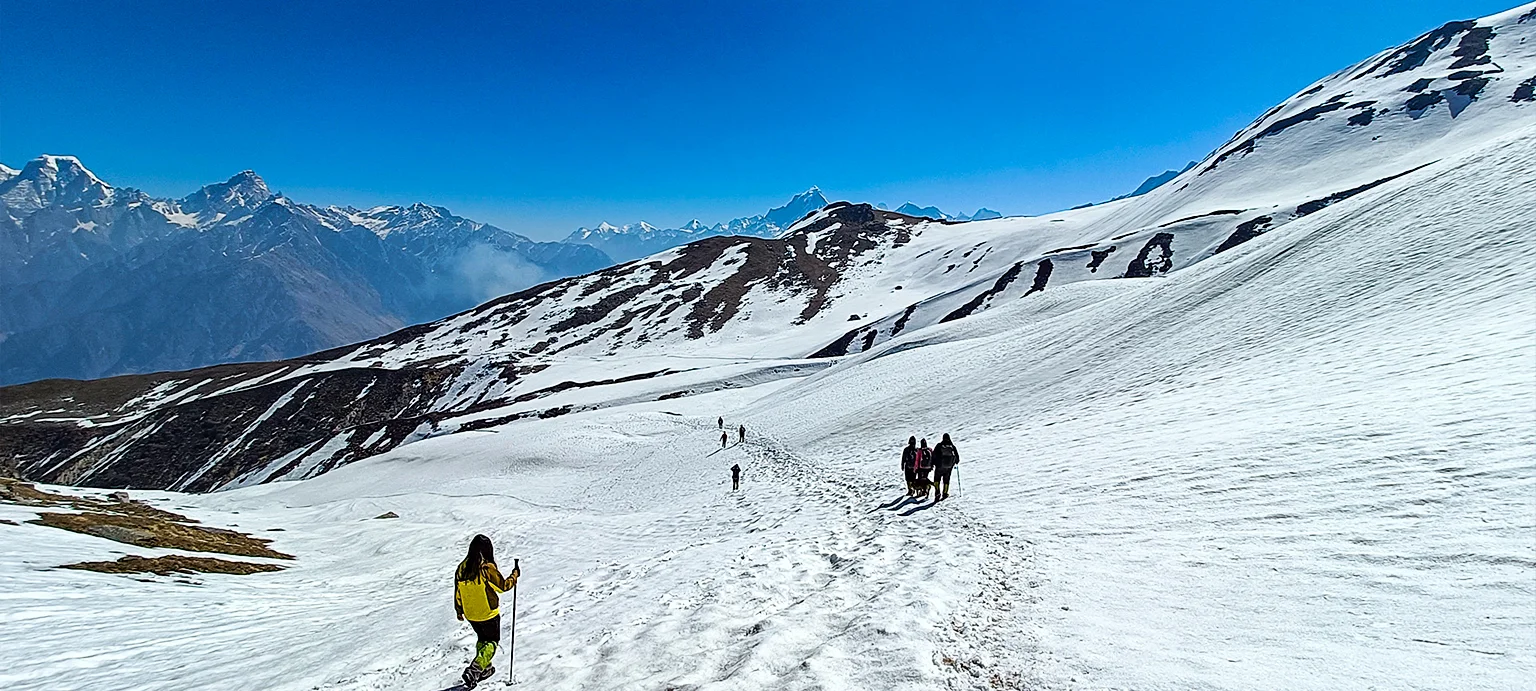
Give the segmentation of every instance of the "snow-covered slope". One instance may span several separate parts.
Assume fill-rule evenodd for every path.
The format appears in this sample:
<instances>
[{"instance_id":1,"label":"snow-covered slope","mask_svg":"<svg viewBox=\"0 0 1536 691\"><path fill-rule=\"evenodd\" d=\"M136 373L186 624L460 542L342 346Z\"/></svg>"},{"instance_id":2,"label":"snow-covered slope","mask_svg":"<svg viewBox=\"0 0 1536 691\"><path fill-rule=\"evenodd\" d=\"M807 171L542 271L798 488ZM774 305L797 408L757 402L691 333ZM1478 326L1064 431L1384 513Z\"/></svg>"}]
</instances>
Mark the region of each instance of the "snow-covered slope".
<instances>
[{"instance_id":1,"label":"snow-covered slope","mask_svg":"<svg viewBox=\"0 0 1536 691\"><path fill-rule=\"evenodd\" d=\"M152 199L138 190L111 188L72 157L42 156L0 183L0 382L11 383L53 377L79 378L294 356L376 336L409 324L439 318L509 291L606 266L611 262L599 251L581 244L541 243L422 204L366 210L304 205L272 191L250 170L177 200Z\"/></svg>"},{"instance_id":2,"label":"snow-covered slope","mask_svg":"<svg viewBox=\"0 0 1536 691\"><path fill-rule=\"evenodd\" d=\"M828 200L816 186L795 196L785 204L760 215L739 218L709 226L696 219L679 228L671 229L658 228L643 221L617 226L604 222L593 228L580 228L568 237L564 242L594 246L620 262L643 257L708 237L736 235L764 238L776 238L797 221L828 204Z\"/></svg>"},{"instance_id":3,"label":"snow-covered slope","mask_svg":"<svg viewBox=\"0 0 1536 691\"><path fill-rule=\"evenodd\" d=\"M64 677L90 688L444 688L465 660L470 636L448 608L446 577L472 533L491 534L503 562L520 556L525 574L518 611L518 680L528 688L873 689L1165 688L1170 689L1523 688L1536 672L1536 458L1536 282L1527 266L1536 249L1536 105L1521 91L1536 78L1536 3L1472 23L1457 23L1332 77L1277 108L1191 170L1145 195L1048 217L943 224L846 203L823 209L778 238L713 238L607 271L532 288L442 321L298 361L0 390L0 450L32 478L104 486L230 489L206 495L134 492L212 524L263 532L298 560L276 575L131 579L47 568L128 548L23 522L32 511L1 504L4 536L0 685L47 689ZM963 457L957 497L932 507L901 502L896 458L905 436L954 434ZM719 451L715 415L748 426L747 441ZM112 611L70 605L82 592L100 594ZM732 463L747 469L743 493L725 490ZM1462 83L1489 80L1455 109ZM1487 75L1452 80L1468 60Z\"/></svg>"}]
</instances>

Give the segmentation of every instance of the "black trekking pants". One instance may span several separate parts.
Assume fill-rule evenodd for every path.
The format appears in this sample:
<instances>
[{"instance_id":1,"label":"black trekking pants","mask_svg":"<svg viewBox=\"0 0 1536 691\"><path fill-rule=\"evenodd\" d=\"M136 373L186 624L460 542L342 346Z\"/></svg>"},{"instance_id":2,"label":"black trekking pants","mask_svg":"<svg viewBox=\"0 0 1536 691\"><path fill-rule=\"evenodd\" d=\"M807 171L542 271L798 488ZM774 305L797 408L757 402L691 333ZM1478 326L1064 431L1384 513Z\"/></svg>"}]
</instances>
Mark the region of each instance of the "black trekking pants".
<instances>
[{"instance_id":1,"label":"black trekking pants","mask_svg":"<svg viewBox=\"0 0 1536 691\"><path fill-rule=\"evenodd\" d=\"M945 495L949 494L948 493L953 466L949 467L936 467L934 471L933 485L935 492Z\"/></svg>"},{"instance_id":2,"label":"black trekking pants","mask_svg":"<svg viewBox=\"0 0 1536 691\"><path fill-rule=\"evenodd\" d=\"M500 621L501 617L498 615L487 620L481 621L476 621L470 620L469 622L476 634L479 642L494 642L499 643L501 635Z\"/></svg>"}]
</instances>

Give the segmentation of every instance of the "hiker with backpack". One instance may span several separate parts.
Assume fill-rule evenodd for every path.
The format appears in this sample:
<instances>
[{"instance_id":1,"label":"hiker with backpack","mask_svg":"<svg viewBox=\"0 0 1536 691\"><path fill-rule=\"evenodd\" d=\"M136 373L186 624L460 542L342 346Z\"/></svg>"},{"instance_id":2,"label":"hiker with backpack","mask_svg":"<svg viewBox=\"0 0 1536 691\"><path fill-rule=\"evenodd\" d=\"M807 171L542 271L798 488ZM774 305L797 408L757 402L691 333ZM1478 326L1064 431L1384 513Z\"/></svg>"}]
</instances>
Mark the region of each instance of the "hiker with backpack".
<instances>
[{"instance_id":1,"label":"hiker with backpack","mask_svg":"<svg viewBox=\"0 0 1536 691\"><path fill-rule=\"evenodd\" d=\"M739 485L741 472L741 468L738 462L731 467L733 491L739 490Z\"/></svg>"},{"instance_id":2,"label":"hiker with backpack","mask_svg":"<svg viewBox=\"0 0 1536 691\"><path fill-rule=\"evenodd\" d=\"M934 448L932 453L934 473L933 480L934 503L948 498L951 474L960 461L958 451L951 439L949 434L945 433L940 441Z\"/></svg>"},{"instance_id":3,"label":"hiker with backpack","mask_svg":"<svg viewBox=\"0 0 1536 691\"><path fill-rule=\"evenodd\" d=\"M494 559L491 540L485 535L475 535L469 546L467 556L456 568L454 602L457 618L461 621L467 620L477 635L476 655L462 674L464 685L471 689L480 682L490 677L496 671L491 663L500 642L501 617L498 594L514 589L521 570L517 566L505 577L499 572Z\"/></svg>"}]
</instances>

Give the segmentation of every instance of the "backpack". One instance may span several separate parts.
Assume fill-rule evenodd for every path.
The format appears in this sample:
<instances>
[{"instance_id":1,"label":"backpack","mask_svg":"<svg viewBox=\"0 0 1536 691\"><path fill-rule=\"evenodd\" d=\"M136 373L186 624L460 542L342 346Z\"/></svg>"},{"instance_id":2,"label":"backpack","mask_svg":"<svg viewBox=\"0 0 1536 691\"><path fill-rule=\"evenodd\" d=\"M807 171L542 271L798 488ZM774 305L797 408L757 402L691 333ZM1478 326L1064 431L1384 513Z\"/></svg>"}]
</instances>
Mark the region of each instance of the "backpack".
<instances>
[{"instance_id":1,"label":"backpack","mask_svg":"<svg viewBox=\"0 0 1536 691\"><path fill-rule=\"evenodd\" d=\"M949 468L958 464L958 456L957 449L951 444L941 443L934 448L935 463L939 468Z\"/></svg>"},{"instance_id":2,"label":"backpack","mask_svg":"<svg viewBox=\"0 0 1536 691\"><path fill-rule=\"evenodd\" d=\"M917 468L921 471L925 471L932 468L933 464L932 462L933 458L931 449L919 448L917 451Z\"/></svg>"}]
</instances>

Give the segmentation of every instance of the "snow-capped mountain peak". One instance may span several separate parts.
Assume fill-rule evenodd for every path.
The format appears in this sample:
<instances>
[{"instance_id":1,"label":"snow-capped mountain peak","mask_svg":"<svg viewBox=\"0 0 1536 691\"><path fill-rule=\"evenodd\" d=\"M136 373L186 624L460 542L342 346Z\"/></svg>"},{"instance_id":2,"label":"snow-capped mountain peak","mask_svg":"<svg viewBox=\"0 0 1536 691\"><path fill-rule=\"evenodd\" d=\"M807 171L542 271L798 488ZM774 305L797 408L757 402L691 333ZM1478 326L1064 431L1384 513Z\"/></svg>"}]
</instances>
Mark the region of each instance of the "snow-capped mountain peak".
<instances>
[{"instance_id":1,"label":"snow-capped mountain peak","mask_svg":"<svg viewBox=\"0 0 1536 691\"><path fill-rule=\"evenodd\" d=\"M104 186L109 186L83 165L77 157L70 155L49 155L45 154L38 157L34 162L40 170L47 171L61 180L66 181L72 180L77 177L84 177L92 184Z\"/></svg>"},{"instance_id":2,"label":"snow-capped mountain peak","mask_svg":"<svg viewBox=\"0 0 1536 691\"><path fill-rule=\"evenodd\" d=\"M353 210L345 213L350 222L369 229L382 238L402 232L431 234L456 231L462 229L473 232L481 229L484 225L455 215L447 208L416 201L408 206L389 205L374 207L364 211Z\"/></svg>"},{"instance_id":3,"label":"snow-capped mountain peak","mask_svg":"<svg viewBox=\"0 0 1536 691\"><path fill-rule=\"evenodd\" d=\"M245 170L236 174L224 182L208 185L182 199L180 205L183 212L196 215L200 224L210 223L231 215L237 209L253 210L265 202L274 199L274 195L263 180L253 170Z\"/></svg>"},{"instance_id":4,"label":"snow-capped mountain peak","mask_svg":"<svg viewBox=\"0 0 1536 691\"><path fill-rule=\"evenodd\" d=\"M781 231L789 227L807 215L826 206L829 202L818 187L814 186L803 192L796 195L785 205L772 209L763 216L764 221Z\"/></svg>"},{"instance_id":5,"label":"snow-capped mountain peak","mask_svg":"<svg viewBox=\"0 0 1536 691\"><path fill-rule=\"evenodd\" d=\"M55 205L73 208L94 206L110 202L113 189L88 169L75 156L59 155L43 155L27 163L22 170L4 178L0 183L0 202L25 216L45 206Z\"/></svg>"}]
</instances>

